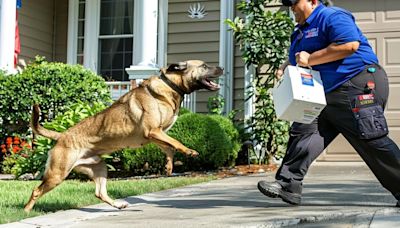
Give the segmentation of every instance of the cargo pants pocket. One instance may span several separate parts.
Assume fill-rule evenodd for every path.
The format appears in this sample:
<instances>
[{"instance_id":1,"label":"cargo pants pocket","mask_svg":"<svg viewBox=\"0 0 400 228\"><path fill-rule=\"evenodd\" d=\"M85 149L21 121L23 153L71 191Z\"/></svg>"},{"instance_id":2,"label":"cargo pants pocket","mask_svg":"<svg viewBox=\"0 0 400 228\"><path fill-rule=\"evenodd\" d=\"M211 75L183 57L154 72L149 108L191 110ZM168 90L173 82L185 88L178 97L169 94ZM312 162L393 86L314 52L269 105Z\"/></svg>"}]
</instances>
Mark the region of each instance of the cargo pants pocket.
<instances>
[{"instance_id":1,"label":"cargo pants pocket","mask_svg":"<svg viewBox=\"0 0 400 228\"><path fill-rule=\"evenodd\" d=\"M361 108L356 112L354 112L358 132L361 139L372 139L384 136L388 134L388 128L387 124L382 107L379 105L375 105Z\"/></svg>"}]
</instances>

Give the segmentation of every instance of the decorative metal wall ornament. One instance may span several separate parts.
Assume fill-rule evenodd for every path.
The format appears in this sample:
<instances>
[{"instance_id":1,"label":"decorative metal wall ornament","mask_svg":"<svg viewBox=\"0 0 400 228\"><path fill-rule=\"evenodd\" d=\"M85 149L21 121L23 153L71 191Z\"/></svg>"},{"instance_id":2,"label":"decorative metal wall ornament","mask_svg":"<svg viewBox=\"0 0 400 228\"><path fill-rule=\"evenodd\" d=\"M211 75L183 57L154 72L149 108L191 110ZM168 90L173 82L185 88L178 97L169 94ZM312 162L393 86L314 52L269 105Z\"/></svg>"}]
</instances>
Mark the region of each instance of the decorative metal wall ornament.
<instances>
[{"instance_id":1,"label":"decorative metal wall ornament","mask_svg":"<svg viewBox=\"0 0 400 228\"><path fill-rule=\"evenodd\" d=\"M205 8L203 4L203 7L200 3L194 4L190 6L188 11L189 15L187 15L191 18L196 19L201 19L205 17L205 16L209 13L205 12Z\"/></svg>"}]
</instances>

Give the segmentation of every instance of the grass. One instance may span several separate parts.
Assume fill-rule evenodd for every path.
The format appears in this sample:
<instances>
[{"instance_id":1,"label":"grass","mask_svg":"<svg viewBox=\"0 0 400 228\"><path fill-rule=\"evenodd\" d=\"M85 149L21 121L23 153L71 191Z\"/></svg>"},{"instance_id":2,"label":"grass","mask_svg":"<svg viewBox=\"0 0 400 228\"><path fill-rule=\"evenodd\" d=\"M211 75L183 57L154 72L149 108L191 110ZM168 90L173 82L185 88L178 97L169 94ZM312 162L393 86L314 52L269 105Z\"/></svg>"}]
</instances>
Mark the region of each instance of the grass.
<instances>
[{"instance_id":1,"label":"grass","mask_svg":"<svg viewBox=\"0 0 400 228\"><path fill-rule=\"evenodd\" d=\"M94 204L103 203L94 196L95 187L94 183L89 181L67 180L59 186L39 199L33 209L29 214L25 213L23 209L24 205L28 200L31 194L33 188L39 185L40 181L0 181L0 224L14 222L25 218L37 216L56 211L77 208ZM212 176L206 177L178 177L138 180L122 180L108 181L107 185L109 195L115 199L168 189L209 181L216 178Z\"/></svg>"}]
</instances>

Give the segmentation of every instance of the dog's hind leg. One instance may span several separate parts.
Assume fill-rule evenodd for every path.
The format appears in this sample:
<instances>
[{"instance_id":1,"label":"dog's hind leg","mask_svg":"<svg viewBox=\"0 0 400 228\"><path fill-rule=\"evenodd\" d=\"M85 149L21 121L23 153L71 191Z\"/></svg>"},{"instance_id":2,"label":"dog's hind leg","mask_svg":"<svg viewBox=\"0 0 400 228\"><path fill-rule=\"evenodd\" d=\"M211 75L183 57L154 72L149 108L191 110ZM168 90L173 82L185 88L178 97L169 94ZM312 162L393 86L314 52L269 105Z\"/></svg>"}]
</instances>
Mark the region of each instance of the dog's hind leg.
<instances>
[{"instance_id":1,"label":"dog's hind leg","mask_svg":"<svg viewBox=\"0 0 400 228\"><path fill-rule=\"evenodd\" d=\"M61 147L55 147L49 155L48 162L42 182L38 187L34 189L28 202L23 209L27 212L30 212L38 198L39 198L46 193L50 191L57 186L66 178L70 171L73 165L73 162L68 162L69 160L68 153L68 149Z\"/></svg>"},{"instance_id":2,"label":"dog's hind leg","mask_svg":"<svg viewBox=\"0 0 400 228\"><path fill-rule=\"evenodd\" d=\"M83 173L87 175L95 182L96 186L95 194L98 198L112 206L117 208L120 209L125 208L129 205L128 204L127 202L117 202L108 196L107 189L106 190L107 174L107 168L106 163L102 160L100 160L100 162L96 164L86 164L80 165L74 168L75 171Z\"/></svg>"}]
</instances>

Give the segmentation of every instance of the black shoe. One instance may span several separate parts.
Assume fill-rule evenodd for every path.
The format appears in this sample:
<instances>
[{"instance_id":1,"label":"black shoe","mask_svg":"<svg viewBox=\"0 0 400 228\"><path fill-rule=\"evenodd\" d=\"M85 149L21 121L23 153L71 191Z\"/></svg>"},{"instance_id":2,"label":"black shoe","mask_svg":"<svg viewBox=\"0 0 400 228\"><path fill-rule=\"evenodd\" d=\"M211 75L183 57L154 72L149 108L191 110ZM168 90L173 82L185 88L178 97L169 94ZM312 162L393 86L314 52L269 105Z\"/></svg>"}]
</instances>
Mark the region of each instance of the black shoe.
<instances>
[{"instance_id":1,"label":"black shoe","mask_svg":"<svg viewBox=\"0 0 400 228\"><path fill-rule=\"evenodd\" d=\"M260 192L269 197L274 198L280 197L283 201L293 205L297 205L301 203L301 196L300 194L292 193L284 189L279 183L275 182L258 181L258 188Z\"/></svg>"}]
</instances>

